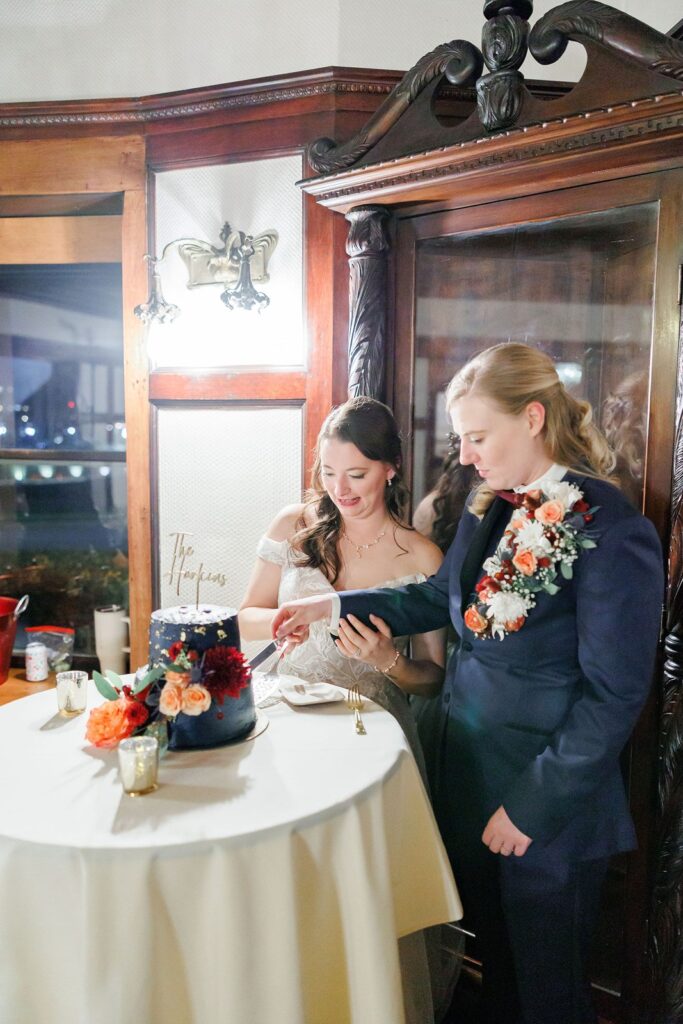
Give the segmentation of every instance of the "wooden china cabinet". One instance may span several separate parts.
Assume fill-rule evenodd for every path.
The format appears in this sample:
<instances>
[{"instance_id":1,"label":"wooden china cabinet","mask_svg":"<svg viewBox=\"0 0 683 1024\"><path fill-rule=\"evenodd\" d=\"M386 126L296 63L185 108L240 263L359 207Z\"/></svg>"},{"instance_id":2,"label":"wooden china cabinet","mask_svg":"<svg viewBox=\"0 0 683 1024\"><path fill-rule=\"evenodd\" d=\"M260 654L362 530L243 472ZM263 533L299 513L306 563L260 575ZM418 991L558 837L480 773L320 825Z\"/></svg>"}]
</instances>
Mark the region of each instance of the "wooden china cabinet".
<instances>
[{"instance_id":1,"label":"wooden china cabinet","mask_svg":"<svg viewBox=\"0 0 683 1024\"><path fill-rule=\"evenodd\" d=\"M532 0L486 0L481 50L462 40L442 45L423 58L404 78L361 131L349 139L314 141L307 154L315 176L301 183L307 194L349 220L350 294L349 391L382 397L394 406L406 440L414 503L432 488L448 443L443 391L453 372L475 352L497 342L518 341L540 346L556 360L563 380L573 392L589 398L618 455L618 470L624 490L656 525L668 557L668 588L663 617L663 645L651 697L622 761L639 838L639 852L615 859L609 875L592 973L601 1012L612 1021L683 1021L683 499L683 364L680 351L683 230L683 45L675 29L667 36L596 0L575 0L555 8L531 26ZM587 50L587 70L575 87L527 85L519 70L528 50L543 65L557 60L571 39ZM468 956L476 960L476 943L470 943Z\"/></svg>"}]
</instances>

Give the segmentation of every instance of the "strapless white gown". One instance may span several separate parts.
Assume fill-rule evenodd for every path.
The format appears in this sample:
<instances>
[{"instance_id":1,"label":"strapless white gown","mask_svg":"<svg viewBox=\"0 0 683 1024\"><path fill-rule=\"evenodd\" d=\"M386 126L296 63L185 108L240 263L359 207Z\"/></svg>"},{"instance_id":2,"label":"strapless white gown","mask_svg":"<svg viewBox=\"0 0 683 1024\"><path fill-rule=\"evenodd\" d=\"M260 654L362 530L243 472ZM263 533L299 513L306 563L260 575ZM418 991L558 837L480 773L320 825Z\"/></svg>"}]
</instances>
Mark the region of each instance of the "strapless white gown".
<instances>
[{"instance_id":1,"label":"strapless white gown","mask_svg":"<svg viewBox=\"0 0 683 1024\"><path fill-rule=\"evenodd\" d=\"M415 724L405 693L387 677L364 662L346 657L337 648L325 623L318 622L311 625L308 642L298 646L280 662L280 671L306 681L330 683L345 688L357 685L361 693L390 712L402 727L426 785L424 759ZM263 536L257 547L257 556L281 567L281 579L278 596L278 604L297 599L334 591L332 586L320 569L296 565L297 553L287 541L277 541ZM393 587L424 581L426 575L417 573L389 580L377 585L384 587ZM394 638L395 647L405 654L410 638Z\"/></svg>"}]
</instances>

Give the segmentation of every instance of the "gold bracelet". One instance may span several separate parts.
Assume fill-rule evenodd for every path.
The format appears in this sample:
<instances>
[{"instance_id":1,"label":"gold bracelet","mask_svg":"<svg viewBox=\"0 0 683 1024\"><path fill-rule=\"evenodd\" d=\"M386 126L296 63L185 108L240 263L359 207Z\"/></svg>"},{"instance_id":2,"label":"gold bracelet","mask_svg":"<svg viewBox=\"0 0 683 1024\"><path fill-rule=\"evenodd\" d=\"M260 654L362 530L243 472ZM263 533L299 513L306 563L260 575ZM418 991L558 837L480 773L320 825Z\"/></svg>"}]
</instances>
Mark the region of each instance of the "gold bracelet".
<instances>
[{"instance_id":1,"label":"gold bracelet","mask_svg":"<svg viewBox=\"0 0 683 1024\"><path fill-rule=\"evenodd\" d=\"M373 664L373 668L377 671L383 674L388 675L395 666L400 656L400 652L394 648L395 651L395 655L391 663L388 667L383 669Z\"/></svg>"}]
</instances>

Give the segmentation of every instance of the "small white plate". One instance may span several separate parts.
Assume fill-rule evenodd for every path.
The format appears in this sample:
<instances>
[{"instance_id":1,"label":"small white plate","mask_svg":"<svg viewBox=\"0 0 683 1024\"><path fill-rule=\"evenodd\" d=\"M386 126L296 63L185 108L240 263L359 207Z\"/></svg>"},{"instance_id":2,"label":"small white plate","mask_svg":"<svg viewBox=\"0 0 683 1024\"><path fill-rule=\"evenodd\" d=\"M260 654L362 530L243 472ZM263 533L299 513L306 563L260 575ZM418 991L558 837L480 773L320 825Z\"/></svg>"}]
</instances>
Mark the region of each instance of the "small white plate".
<instances>
[{"instance_id":1,"label":"small white plate","mask_svg":"<svg viewBox=\"0 0 683 1024\"><path fill-rule=\"evenodd\" d=\"M279 682L280 693L291 705L309 705L342 701L346 699L347 690L330 684L305 681L297 677L289 675L279 675Z\"/></svg>"}]
</instances>

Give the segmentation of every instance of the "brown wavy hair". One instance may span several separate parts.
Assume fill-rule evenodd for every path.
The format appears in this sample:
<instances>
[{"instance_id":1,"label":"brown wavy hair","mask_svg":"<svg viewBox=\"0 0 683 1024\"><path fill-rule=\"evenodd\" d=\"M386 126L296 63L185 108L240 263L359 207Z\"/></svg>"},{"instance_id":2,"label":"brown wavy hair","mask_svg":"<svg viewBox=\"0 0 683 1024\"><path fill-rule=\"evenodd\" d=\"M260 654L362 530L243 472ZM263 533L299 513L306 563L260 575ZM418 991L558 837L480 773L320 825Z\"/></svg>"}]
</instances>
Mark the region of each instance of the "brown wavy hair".
<instances>
[{"instance_id":1,"label":"brown wavy hair","mask_svg":"<svg viewBox=\"0 0 683 1024\"><path fill-rule=\"evenodd\" d=\"M297 522L292 544L301 554L298 565L319 568L333 585L338 578L342 567L337 543L343 531L342 516L323 485L321 469L321 446L324 441L332 438L354 444L367 459L386 463L394 468L395 474L390 484L385 487L384 499L387 511L395 527L412 528L406 524L404 516L409 496L402 475L402 452L401 439L392 412L386 405L372 398L362 396L350 400L331 411L325 420L318 435L310 490L306 494L302 514Z\"/></svg>"},{"instance_id":2,"label":"brown wavy hair","mask_svg":"<svg viewBox=\"0 0 683 1024\"><path fill-rule=\"evenodd\" d=\"M459 461L459 442L443 461L441 473L436 485L436 493L433 501L434 519L430 535L432 539L445 555L453 540L461 517L474 484L475 478L474 466L468 465L461 465Z\"/></svg>"},{"instance_id":3,"label":"brown wavy hair","mask_svg":"<svg viewBox=\"0 0 683 1024\"><path fill-rule=\"evenodd\" d=\"M504 343L487 349L470 360L452 379L447 389L446 404L449 412L457 400L467 394L478 394L493 401L505 413L519 416L531 402L539 402L545 409L545 419L542 435L548 457L556 463L597 478L610 479L615 465L614 455L606 439L593 422L591 404L570 395L559 378L555 365L550 357L536 348L516 343ZM477 515L482 515L493 499L494 492L485 482L476 489L470 508Z\"/></svg>"}]
</instances>

